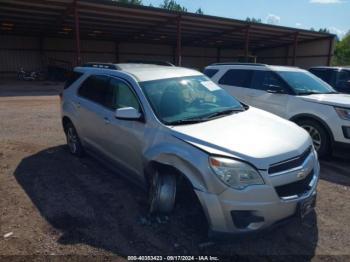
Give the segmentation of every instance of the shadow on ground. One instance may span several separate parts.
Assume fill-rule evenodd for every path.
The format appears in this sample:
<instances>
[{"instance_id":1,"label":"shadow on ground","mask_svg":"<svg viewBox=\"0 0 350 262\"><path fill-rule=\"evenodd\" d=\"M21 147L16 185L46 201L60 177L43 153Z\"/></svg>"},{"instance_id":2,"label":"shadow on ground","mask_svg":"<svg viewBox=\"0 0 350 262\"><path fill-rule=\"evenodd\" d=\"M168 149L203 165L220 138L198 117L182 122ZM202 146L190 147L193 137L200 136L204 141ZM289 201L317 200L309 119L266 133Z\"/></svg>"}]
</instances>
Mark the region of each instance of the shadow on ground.
<instances>
[{"instance_id":1,"label":"shadow on ground","mask_svg":"<svg viewBox=\"0 0 350 262\"><path fill-rule=\"evenodd\" d=\"M327 158L320 161L321 165L321 179L325 180L329 182L345 186L350 186L350 154L349 150L343 149L345 150L338 150L334 152L333 156Z\"/></svg>"},{"instance_id":2,"label":"shadow on ground","mask_svg":"<svg viewBox=\"0 0 350 262\"><path fill-rule=\"evenodd\" d=\"M65 146L58 146L37 153L22 160L15 171L15 177L42 215L52 227L52 231L57 233L59 243L66 245L81 243L100 248L121 255L153 255L157 254L166 255L194 255L198 254L225 255L303 255L306 261L314 256L318 238L318 232L316 214L310 214L302 226L296 221L289 224L261 234L247 237L236 237L229 240L213 243L207 239L204 224L200 223L201 219L200 213L188 204L178 204L174 213L167 219L147 218L146 201L146 194L141 190L116 174L103 167L100 163L89 157L78 159L70 155Z\"/></svg>"}]
</instances>

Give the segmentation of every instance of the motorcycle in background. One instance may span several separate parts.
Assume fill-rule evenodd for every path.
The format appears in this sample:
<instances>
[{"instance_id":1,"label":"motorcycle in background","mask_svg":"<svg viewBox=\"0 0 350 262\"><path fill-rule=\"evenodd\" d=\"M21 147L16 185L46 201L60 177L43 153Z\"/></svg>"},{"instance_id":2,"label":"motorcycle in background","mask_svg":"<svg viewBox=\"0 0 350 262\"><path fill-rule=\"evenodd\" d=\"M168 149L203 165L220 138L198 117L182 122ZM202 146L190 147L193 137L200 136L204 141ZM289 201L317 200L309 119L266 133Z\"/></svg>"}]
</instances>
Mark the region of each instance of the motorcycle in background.
<instances>
[{"instance_id":1,"label":"motorcycle in background","mask_svg":"<svg viewBox=\"0 0 350 262\"><path fill-rule=\"evenodd\" d=\"M30 81L45 80L45 75L44 73L40 71L36 71L26 72L23 67L18 71L17 75L17 79L19 80Z\"/></svg>"}]
</instances>

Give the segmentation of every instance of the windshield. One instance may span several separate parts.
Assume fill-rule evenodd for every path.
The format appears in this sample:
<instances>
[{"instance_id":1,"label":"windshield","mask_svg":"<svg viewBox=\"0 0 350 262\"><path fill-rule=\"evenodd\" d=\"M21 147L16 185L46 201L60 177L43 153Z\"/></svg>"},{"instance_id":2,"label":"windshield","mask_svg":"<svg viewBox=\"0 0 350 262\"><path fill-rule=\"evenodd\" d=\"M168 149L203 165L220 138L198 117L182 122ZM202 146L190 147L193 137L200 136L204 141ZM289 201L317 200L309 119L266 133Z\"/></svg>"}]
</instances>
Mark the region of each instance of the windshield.
<instances>
[{"instance_id":1,"label":"windshield","mask_svg":"<svg viewBox=\"0 0 350 262\"><path fill-rule=\"evenodd\" d=\"M325 82L320 79L312 74L306 71L297 71L299 72L291 71L278 71L277 73L284 79L295 92L297 95L320 94L334 93L335 91L332 87Z\"/></svg>"},{"instance_id":2,"label":"windshield","mask_svg":"<svg viewBox=\"0 0 350 262\"><path fill-rule=\"evenodd\" d=\"M234 98L204 75L201 75L199 76L194 76L179 78L166 79L142 82L140 84L156 115L164 124L185 124L185 121L199 122L207 120L237 111L241 111L244 110L243 106Z\"/></svg>"}]
</instances>

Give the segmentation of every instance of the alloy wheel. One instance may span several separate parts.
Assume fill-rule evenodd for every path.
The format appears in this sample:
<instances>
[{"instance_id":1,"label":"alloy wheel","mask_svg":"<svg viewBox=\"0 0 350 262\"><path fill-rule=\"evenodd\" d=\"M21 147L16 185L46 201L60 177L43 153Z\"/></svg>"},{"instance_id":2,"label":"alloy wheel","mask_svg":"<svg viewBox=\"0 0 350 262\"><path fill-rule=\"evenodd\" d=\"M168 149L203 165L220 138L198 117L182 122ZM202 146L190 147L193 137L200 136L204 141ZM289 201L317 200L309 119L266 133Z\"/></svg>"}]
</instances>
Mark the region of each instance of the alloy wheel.
<instances>
[{"instance_id":1,"label":"alloy wheel","mask_svg":"<svg viewBox=\"0 0 350 262\"><path fill-rule=\"evenodd\" d=\"M78 142L78 138L76 133L74 129L75 128L69 127L67 131L67 143L71 152L71 153L75 154L77 152Z\"/></svg>"},{"instance_id":2,"label":"alloy wheel","mask_svg":"<svg viewBox=\"0 0 350 262\"><path fill-rule=\"evenodd\" d=\"M302 126L310 135L312 139L314 146L317 151L321 148L322 142L322 140L320 132L314 127L310 125L302 125Z\"/></svg>"}]
</instances>

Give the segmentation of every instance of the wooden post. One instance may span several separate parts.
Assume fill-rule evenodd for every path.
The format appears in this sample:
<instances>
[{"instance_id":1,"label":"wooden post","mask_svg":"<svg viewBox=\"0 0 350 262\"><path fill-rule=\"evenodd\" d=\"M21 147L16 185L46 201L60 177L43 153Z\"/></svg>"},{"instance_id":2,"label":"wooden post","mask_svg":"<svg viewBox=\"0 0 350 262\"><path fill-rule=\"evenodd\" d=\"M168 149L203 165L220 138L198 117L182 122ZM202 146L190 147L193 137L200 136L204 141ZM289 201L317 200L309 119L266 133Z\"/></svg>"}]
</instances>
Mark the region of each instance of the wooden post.
<instances>
[{"instance_id":1,"label":"wooden post","mask_svg":"<svg viewBox=\"0 0 350 262\"><path fill-rule=\"evenodd\" d=\"M220 62L221 58L221 47L217 48L217 59L216 59L218 63Z\"/></svg>"},{"instance_id":2,"label":"wooden post","mask_svg":"<svg viewBox=\"0 0 350 262\"><path fill-rule=\"evenodd\" d=\"M45 59L44 55L45 57L44 48L44 38L42 34L40 34L39 41L39 46L40 60L41 68L44 68L46 63Z\"/></svg>"},{"instance_id":3,"label":"wooden post","mask_svg":"<svg viewBox=\"0 0 350 262\"><path fill-rule=\"evenodd\" d=\"M119 63L120 62L119 47L120 43L116 41L115 44L115 59L116 63Z\"/></svg>"},{"instance_id":4,"label":"wooden post","mask_svg":"<svg viewBox=\"0 0 350 262\"><path fill-rule=\"evenodd\" d=\"M75 28L76 46L76 65L80 65L81 63L81 57L80 40L80 36L79 19L79 14L77 1L79 0L74 0L74 10Z\"/></svg>"},{"instance_id":5,"label":"wooden post","mask_svg":"<svg viewBox=\"0 0 350 262\"><path fill-rule=\"evenodd\" d=\"M249 50L249 45L250 29L250 25L248 25L246 29L245 40L245 52L244 50L245 61L248 62Z\"/></svg>"},{"instance_id":6,"label":"wooden post","mask_svg":"<svg viewBox=\"0 0 350 262\"><path fill-rule=\"evenodd\" d=\"M176 62L177 66L181 66L182 64L182 32L181 19L181 15L179 15L177 21L177 40L176 57Z\"/></svg>"},{"instance_id":7,"label":"wooden post","mask_svg":"<svg viewBox=\"0 0 350 262\"><path fill-rule=\"evenodd\" d=\"M177 52L177 48L178 47L174 46L172 48L172 55L173 61L172 62L175 66L177 62L177 56L176 58Z\"/></svg>"},{"instance_id":8,"label":"wooden post","mask_svg":"<svg viewBox=\"0 0 350 262\"><path fill-rule=\"evenodd\" d=\"M298 41L299 32L296 32L294 35L293 51L293 56L292 65L295 66L296 64L296 58L297 54L296 56L297 51Z\"/></svg>"},{"instance_id":9,"label":"wooden post","mask_svg":"<svg viewBox=\"0 0 350 262\"><path fill-rule=\"evenodd\" d=\"M327 65L330 66L331 66L333 54L333 46L334 38L332 37L330 37L329 44L329 49L328 56Z\"/></svg>"}]
</instances>

